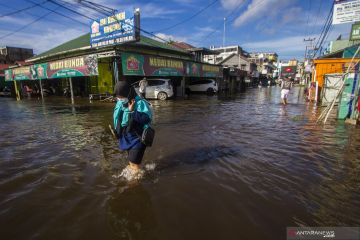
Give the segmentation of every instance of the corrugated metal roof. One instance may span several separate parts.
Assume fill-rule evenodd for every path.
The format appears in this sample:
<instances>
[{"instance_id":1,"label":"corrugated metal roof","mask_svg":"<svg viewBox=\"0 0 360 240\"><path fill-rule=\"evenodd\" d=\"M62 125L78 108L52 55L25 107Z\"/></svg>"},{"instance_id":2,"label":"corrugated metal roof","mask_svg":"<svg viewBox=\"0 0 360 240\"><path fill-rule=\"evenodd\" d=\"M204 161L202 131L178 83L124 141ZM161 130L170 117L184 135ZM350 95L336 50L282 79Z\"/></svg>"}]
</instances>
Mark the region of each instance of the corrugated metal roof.
<instances>
[{"instance_id":1,"label":"corrugated metal roof","mask_svg":"<svg viewBox=\"0 0 360 240\"><path fill-rule=\"evenodd\" d=\"M62 54L63 53L70 51L74 51L84 49L90 49L90 33L85 34L79 37L64 43L54 48L35 56L34 57L27 60L28 61L34 61L38 59ZM180 49L174 47L168 44L160 42L150 38L143 36L141 36L139 42L122 44L122 46L142 46L153 47L180 53L184 54L188 53L187 52Z\"/></svg>"}]
</instances>

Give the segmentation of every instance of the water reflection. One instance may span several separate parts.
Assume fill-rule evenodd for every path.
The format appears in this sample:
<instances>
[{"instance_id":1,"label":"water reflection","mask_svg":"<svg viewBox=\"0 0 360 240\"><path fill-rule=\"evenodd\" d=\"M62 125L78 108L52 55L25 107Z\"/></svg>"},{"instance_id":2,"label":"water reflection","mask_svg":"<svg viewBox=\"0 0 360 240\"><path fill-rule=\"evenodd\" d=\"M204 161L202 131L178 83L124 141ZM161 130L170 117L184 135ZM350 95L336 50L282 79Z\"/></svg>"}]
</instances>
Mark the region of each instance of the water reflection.
<instances>
[{"instance_id":1,"label":"water reflection","mask_svg":"<svg viewBox=\"0 0 360 240\"><path fill-rule=\"evenodd\" d=\"M117 142L112 136L108 128L112 115L113 104L76 99L74 107L66 99L27 100L18 102L7 99L0 99L0 160L0 233L3 238L14 239L38 238L43 239L214 239L284 239L286 226L310 225L319 226L360 226L360 194L359 189L360 147L359 128L347 126L340 122L330 121L331 125L321 126L315 124L319 111L313 103L304 103L301 89L295 88L289 99L289 106L280 105L280 89L276 87L251 89L247 92L231 97L194 95L185 100L153 101L156 135L154 146L146 151L144 163L156 166L154 171L149 171L143 181L134 186L126 185L123 181L113 178L126 164L126 155L118 150Z\"/></svg>"},{"instance_id":2,"label":"water reflection","mask_svg":"<svg viewBox=\"0 0 360 240\"><path fill-rule=\"evenodd\" d=\"M151 198L144 186L137 184L134 186L123 186L116 189L112 194L110 198L107 202L107 212L109 224L110 224L112 233L119 239L158 239L158 233L156 217L153 208Z\"/></svg>"}]
</instances>

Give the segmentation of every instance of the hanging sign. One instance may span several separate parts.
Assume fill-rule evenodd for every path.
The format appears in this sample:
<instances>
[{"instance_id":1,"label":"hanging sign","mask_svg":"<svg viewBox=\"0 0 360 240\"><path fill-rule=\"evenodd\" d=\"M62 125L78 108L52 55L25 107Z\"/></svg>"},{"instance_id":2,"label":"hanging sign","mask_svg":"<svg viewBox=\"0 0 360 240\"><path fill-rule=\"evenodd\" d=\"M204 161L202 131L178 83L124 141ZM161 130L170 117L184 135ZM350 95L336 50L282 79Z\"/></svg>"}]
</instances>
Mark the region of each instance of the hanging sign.
<instances>
[{"instance_id":1,"label":"hanging sign","mask_svg":"<svg viewBox=\"0 0 360 240\"><path fill-rule=\"evenodd\" d=\"M333 17L333 21L332 24L339 24L355 22L360 21L360 0L335 0L334 3Z\"/></svg>"},{"instance_id":2,"label":"hanging sign","mask_svg":"<svg viewBox=\"0 0 360 240\"><path fill-rule=\"evenodd\" d=\"M353 24L351 29L350 38L351 41L360 40L360 23L356 23L354 24Z\"/></svg>"},{"instance_id":3,"label":"hanging sign","mask_svg":"<svg viewBox=\"0 0 360 240\"><path fill-rule=\"evenodd\" d=\"M124 75L140 76L177 76L200 77L217 77L221 76L221 70L220 66L193 62L163 57L148 55L144 55L133 53L121 53L122 70Z\"/></svg>"},{"instance_id":4,"label":"hanging sign","mask_svg":"<svg viewBox=\"0 0 360 240\"><path fill-rule=\"evenodd\" d=\"M90 31L90 41L91 47L102 47L129 42L140 41L140 12L138 9L134 11L136 12L126 11L120 12L113 15L102 18L91 22Z\"/></svg>"}]
</instances>

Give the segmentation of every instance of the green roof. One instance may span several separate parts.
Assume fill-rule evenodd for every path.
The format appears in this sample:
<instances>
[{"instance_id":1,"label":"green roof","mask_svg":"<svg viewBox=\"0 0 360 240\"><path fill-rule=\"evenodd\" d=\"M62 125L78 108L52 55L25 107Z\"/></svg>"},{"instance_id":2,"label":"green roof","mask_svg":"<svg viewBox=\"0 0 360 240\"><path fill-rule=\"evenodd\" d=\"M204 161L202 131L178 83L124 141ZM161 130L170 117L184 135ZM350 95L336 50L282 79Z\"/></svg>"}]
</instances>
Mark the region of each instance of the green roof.
<instances>
[{"instance_id":1,"label":"green roof","mask_svg":"<svg viewBox=\"0 0 360 240\"><path fill-rule=\"evenodd\" d=\"M79 50L84 48L89 49L90 49L90 33L85 34L79 37L64 43L58 46L47 51L37 55L27 60L32 61L36 59L48 57L56 55L67 52L68 51L74 51ZM159 48L164 50L168 50L173 52L177 52L183 54L189 54L185 51L177 48L165 43L143 36L141 36L139 42L131 43L127 43L120 46L126 45L124 46L137 46L141 47L142 46L155 48Z\"/></svg>"}]
</instances>

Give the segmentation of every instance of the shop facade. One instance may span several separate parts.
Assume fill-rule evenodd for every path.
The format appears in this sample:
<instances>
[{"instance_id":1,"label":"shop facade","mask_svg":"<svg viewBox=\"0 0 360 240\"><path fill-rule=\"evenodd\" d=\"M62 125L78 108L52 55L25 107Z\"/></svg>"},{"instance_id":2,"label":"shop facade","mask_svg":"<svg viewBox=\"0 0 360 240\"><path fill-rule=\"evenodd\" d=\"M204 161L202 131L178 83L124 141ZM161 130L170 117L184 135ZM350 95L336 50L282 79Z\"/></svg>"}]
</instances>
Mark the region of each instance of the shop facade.
<instances>
[{"instance_id":1,"label":"shop facade","mask_svg":"<svg viewBox=\"0 0 360 240\"><path fill-rule=\"evenodd\" d=\"M175 95L180 96L184 96L186 84L196 80L209 78L216 79L222 77L222 71L221 66L192 61L193 56L184 51L146 37L141 36L140 42L128 43L99 48L91 48L90 43L89 34L87 34L32 58L27 60L28 65L5 70L5 80L14 82L19 95L24 86L28 86L36 92L41 93L41 88L54 90L52 94L57 95L64 95L72 85L72 91L75 96L80 96L87 97L91 94L113 94L113 90L114 84L118 81L126 81L133 83L144 78L162 78L171 79L174 85L177 90Z\"/></svg>"}]
</instances>

